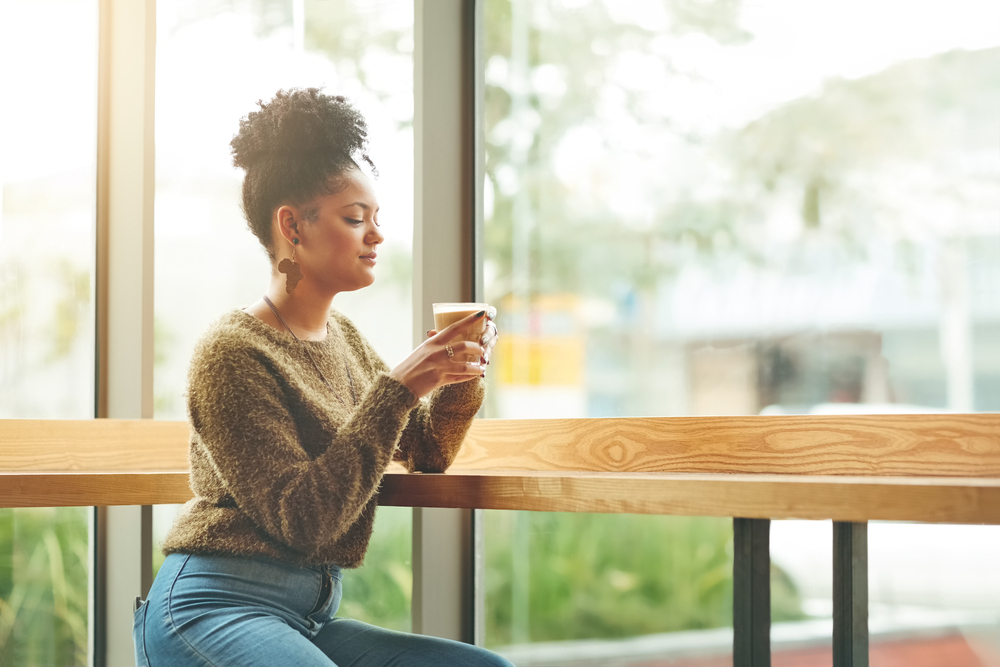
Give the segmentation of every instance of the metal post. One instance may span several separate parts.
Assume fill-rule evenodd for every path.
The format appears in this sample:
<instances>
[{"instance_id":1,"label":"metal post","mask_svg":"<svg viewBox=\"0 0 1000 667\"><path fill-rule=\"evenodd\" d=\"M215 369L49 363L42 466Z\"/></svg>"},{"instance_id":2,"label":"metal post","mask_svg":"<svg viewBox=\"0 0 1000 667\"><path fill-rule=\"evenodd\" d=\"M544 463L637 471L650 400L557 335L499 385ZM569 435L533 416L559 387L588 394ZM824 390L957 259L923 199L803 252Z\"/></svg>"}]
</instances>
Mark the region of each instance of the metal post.
<instances>
[{"instance_id":1,"label":"metal post","mask_svg":"<svg viewBox=\"0 0 1000 667\"><path fill-rule=\"evenodd\" d=\"M833 522L833 667L868 667L869 662L868 651L869 638L868 625L867 523Z\"/></svg>"},{"instance_id":2,"label":"metal post","mask_svg":"<svg viewBox=\"0 0 1000 667\"><path fill-rule=\"evenodd\" d=\"M97 269L96 292L97 320L97 417L136 419L153 417L153 253L155 0L100 0L100 22L97 211ZM103 507L95 510L90 640L93 666L123 667L135 663L131 632L134 597L145 596L151 584L151 507Z\"/></svg>"},{"instance_id":3,"label":"metal post","mask_svg":"<svg viewBox=\"0 0 1000 667\"><path fill-rule=\"evenodd\" d=\"M733 649L733 667L770 667L770 626L771 620L770 597L769 520L734 518L733 615L734 642Z\"/></svg>"},{"instance_id":4,"label":"metal post","mask_svg":"<svg viewBox=\"0 0 1000 667\"><path fill-rule=\"evenodd\" d=\"M475 8L474 0L416 0L414 22L414 142L415 164L413 272L414 341L417 345L425 340L425 331L433 327L431 303L439 301L468 301L474 298L474 249L473 222L477 206L475 194L473 51ZM474 522L472 510L414 508L413 529L413 573L412 622L414 632L470 642L475 641L475 610Z\"/></svg>"}]
</instances>

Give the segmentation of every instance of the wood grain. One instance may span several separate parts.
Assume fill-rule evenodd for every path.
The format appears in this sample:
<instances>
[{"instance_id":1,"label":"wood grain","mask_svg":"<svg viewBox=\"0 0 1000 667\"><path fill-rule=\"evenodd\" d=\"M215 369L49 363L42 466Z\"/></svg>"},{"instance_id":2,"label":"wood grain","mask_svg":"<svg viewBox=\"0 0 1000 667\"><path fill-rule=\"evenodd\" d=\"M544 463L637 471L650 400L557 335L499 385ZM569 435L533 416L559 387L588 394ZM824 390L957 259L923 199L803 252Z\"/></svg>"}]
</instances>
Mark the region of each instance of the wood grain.
<instances>
[{"instance_id":1,"label":"wood grain","mask_svg":"<svg viewBox=\"0 0 1000 667\"><path fill-rule=\"evenodd\" d=\"M452 470L575 470L621 472L747 473L813 475L1000 477L1000 414L935 414L923 415L793 416L523 420L476 420Z\"/></svg>"},{"instance_id":2,"label":"wood grain","mask_svg":"<svg viewBox=\"0 0 1000 667\"><path fill-rule=\"evenodd\" d=\"M0 473L0 507L8 508L29 507L57 507L172 504L186 502L192 496L188 472L70 472L36 473Z\"/></svg>"},{"instance_id":3,"label":"wood grain","mask_svg":"<svg viewBox=\"0 0 1000 667\"><path fill-rule=\"evenodd\" d=\"M785 518L833 519L841 521L892 520L1000 524L1000 415L947 415L748 417L475 421L456 465L445 475L408 475L395 465L385 477L380 498L384 504L409 506ZM180 422L109 420L73 421L0 420L0 507L156 504L182 502L191 496L187 480L187 424Z\"/></svg>"},{"instance_id":4,"label":"wood grain","mask_svg":"<svg viewBox=\"0 0 1000 667\"><path fill-rule=\"evenodd\" d=\"M831 519L841 521L891 520L943 523L973 523L1000 524L1000 480L977 480L958 478L869 478L834 476L734 475L691 475L668 473L616 473L488 472L484 471L433 475L392 474L385 476L379 502L386 505L570 512L624 513L783 519Z\"/></svg>"},{"instance_id":5,"label":"wood grain","mask_svg":"<svg viewBox=\"0 0 1000 667\"><path fill-rule=\"evenodd\" d=\"M518 472L486 471L452 472L441 474L408 474L395 465L384 478L379 498L381 505L570 512L623 513L785 519L830 519L840 521L890 520L941 523L1000 524L1000 480L959 478L884 478L829 476L682 474L672 473ZM191 495L186 474L177 472L148 473L65 473L0 473L0 507L31 507L184 503Z\"/></svg>"},{"instance_id":6,"label":"wood grain","mask_svg":"<svg viewBox=\"0 0 1000 667\"><path fill-rule=\"evenodd\" d=\"M1000 414L651 418L530 420L475 420L452 470L528 470L624 472L745 473L811 475L1000 477ZM85 421L0 420L0 470L68 471L142 471L187 469L187 425L183 422L102 419Z\"/></svg>"},{"instance_id":7,"label":"wood grain","mask_svg":"<svg viewBox=\"0 0 1000 667\"><path fill-rule=\"evenodd\" d=\"M188 471L188 428L186 422L170 421L97 419L93 420L0 420L0 471Z\"/></svg>"}]
</instances>

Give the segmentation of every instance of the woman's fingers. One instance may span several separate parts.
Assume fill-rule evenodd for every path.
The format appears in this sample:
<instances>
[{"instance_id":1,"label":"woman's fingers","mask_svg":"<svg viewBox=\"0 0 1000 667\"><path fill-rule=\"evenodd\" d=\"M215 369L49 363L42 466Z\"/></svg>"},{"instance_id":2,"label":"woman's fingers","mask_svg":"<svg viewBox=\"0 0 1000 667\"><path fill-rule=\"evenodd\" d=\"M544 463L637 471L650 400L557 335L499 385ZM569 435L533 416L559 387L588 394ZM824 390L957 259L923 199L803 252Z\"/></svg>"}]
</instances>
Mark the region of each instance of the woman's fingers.
<instances>
[{"instance_id":1,"label":"woman's fingers","mask_svg":"<svg viewBox=\"0 0 1000 667\"><path fill-rule=\"evenodd\" d=\"M468 362L456 363L454 368L450 369L444 377L444 384L450 384L464 382L484 375L485 367L478 363Z\"/></svg>"},{"instance_id":2,"label":"woman's fingers","mask_svg":"<svg viewBox=\"0 0 1000 667\"><path fill-rule=\"evenodd\" d=\"M432 329L427 331L428 338L390 372L389 376L400 382L419 398L425 396L439 386L469 381L477 377L484 377L485 362L489 355L489 345L480 342L482 334L495 330L495 326L486 317L486 310L471 314L450 326L439 331Z\"/></svg>"},{"instance_id":3,"label":"woman's fingers","mask_svg":"<svg viewBox=\"0 0 1000 667\"><path fill-rule=\"evenodd\" d=\"M458 337L462 334L467 332L475 324L481 320L487 313L486 311L479 311L478 313L474 313L460 320L438 332L436 335L441 343L446 343Z\"/></svg>"},{"instance_id":4,"label":"woman's fingers","mask_svg":"<svg viewBox=\"0 0 1000 667\"><path fill-rule=\"evenodd\" d=\"M478 360L482 358L485 352L485 347L477 343L469 341L453 341L442 346L442 351L439 356L443 353L448 360L453 363L475 363L470 361L473 359Z\"/></svg>"},{"instance_id":5,"label":"woman's fingers","mask_svg":"<svg viewBox=\"0 0 1000 667\"><path fill-rule=\"evenodd\" d=\"M498 336L498 331L496 326L491 320L487 325L486 329L482 336L480 341L482 345L490 347L495 347Z\"/></svg>"},{"instance_id":6,"label":"woman's fingers","mask_svg":"<svg viewBox=\"0 0 1000 667\"><path fill-rule=\"evenodd\" d=\"M428 338L393 374L398 377L413 378L410 388L421 397L438 386L463 382L479 377L484 377L489 358L497 340L497 328L492 319L496 314L496 309L492 307L486 310L472 313L440 331L433 329L427 331Z\"/></svg>"},{"instance_id":7,"label":"woman's fingers","mask_svg":"<svg viewBox=\"0 0 1000 667\"><path fill-rule=\"evenodd\" d=\"M489 321L485 332L481 340L484 350L482 357L484 363L489 364L490 358L495 347L498 341L498 331L494 321Z\"/></svg>"}]
</instances>

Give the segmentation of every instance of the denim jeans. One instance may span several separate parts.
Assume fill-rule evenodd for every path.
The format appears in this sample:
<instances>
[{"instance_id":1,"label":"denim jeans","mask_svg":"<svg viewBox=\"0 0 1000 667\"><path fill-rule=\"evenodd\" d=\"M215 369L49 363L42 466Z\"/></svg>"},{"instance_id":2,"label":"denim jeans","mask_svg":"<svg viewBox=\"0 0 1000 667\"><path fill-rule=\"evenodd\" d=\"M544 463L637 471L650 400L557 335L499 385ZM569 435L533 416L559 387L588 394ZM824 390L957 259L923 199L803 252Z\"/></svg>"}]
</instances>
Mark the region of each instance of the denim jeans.
<instances>
[{"instance_id":1,"label":"denim jeans","mask_svg":"<svg viewBox=\"0 0 1000 667\"><path fill-rule=\"evenodd\" d=\"M170 554L161 567L146 602L136 611L133 632L138 667L236 666L241 667L459 667L513 667L508 661L489 651L455 641L387 630L349 619L335 617L342 593L340 568L333 567L299 567L264 558Z\"/></svg>"}]
</instances>

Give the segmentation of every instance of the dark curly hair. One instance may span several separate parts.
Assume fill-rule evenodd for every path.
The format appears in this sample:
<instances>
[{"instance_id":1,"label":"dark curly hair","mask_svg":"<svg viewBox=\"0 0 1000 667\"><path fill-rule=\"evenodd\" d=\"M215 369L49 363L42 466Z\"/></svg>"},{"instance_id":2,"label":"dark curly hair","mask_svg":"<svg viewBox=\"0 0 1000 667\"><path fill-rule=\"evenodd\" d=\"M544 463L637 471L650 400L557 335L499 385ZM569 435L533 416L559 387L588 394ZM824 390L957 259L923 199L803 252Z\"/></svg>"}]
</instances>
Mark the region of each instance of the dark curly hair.
<instances>
[{"instance_id":1,"label":"dark curly hair","mask_svg":"<svg viewBox=\"0 0 1000 667\"><path fill-rule=\"evenodd\" d=\"M239 131L230 143L234 166L246 170L242 191L242 207L249 227L273 259L274 253L271 224L274 210L282 205L305 206L322 194L335 194L342 186L338 177L356 165L359 158L376 170L367 152L367 124L361 114L345 97L326 95L316 88L279 90L270 102L257 101L260 108L241 119ZM316 211L305 211L305 219L312 219Z\"/></svg>"}]
</instances>

